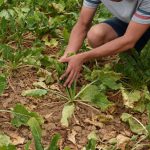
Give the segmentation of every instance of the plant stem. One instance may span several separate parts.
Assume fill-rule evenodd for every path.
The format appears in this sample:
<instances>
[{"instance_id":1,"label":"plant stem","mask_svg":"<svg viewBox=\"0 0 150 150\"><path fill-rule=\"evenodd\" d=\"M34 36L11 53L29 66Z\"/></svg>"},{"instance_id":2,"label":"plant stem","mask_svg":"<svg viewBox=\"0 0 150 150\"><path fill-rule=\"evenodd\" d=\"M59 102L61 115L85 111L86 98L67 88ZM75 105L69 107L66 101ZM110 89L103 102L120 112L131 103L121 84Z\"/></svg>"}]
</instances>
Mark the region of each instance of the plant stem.
<instances>
[{"instance_id":1,"label":"plant stem","mask_svg":"<svg viewBox=\"0 0 150 150\"><path fill-rule=\"evenodd\" d=\"M101 111L88 104L80 101L79 100L75 100L73 101L86 106L89 107L95 111L97 111L99 114L100 112Z\"/></svg>"},{"instance_id":2,"label":"plant stem","mask_svg":"<svg viewBox=\"0 0 150 150\"><path fill-rule=\"evenodd\" d=\"M58 95L63 98L69 101L69 97L68 99L66 96L61 93L51 89L48 90L50 91L56 95Z\"/></svg>"},{"instance_id":3,"label":"plant stem","mask_svg":"<svg viewBox=\"0 0 150 150\"><path fill-rule=\"evenodd\" d=\"M137 119L136 118L132 116L132 118L140 124L146 132L146 135L150 134L149 133L145 126Z\"/></svg>"},{"instance_id":4,"label":"plant stem","mask_svg":"<svg viewBox=\"0 0 150 150\"><path fill-rule=\"evenodd\" d=\"M4 110L0 110L0 112L3 112L12 113L12 111Z\"/></svg>"},{"instance_id":5,"label":"plant stem","mask_svg":"<svg viewBox=\"0 0 150 150\"><path fill-rule=\"evenodd\" d=\"M139 146L138 144L140 143L146 139L147 139L148 135L143 137L143 138L138 141L131 150L136 150ZM140 146L141 146L141 145Z\"/></svg>"}]
</instances>

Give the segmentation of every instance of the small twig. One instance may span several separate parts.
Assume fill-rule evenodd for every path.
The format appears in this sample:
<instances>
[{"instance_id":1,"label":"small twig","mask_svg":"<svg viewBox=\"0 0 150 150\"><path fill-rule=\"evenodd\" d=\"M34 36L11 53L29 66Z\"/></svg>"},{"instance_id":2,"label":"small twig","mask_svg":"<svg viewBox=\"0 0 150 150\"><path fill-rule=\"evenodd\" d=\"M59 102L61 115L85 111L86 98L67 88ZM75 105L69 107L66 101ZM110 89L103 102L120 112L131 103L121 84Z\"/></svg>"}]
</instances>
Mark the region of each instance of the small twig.
<instances>
[{"instance_id":1,"label":"small twig","mask_svg":"<svg viewBox=\"0 0 150 150\"><path fill-rule=\"evenodd\" d=\"M0 112L12 113L12 111L6 110L0 110Z\"/></svg>"},{"instance_id":2,"label":"small twig","mask_svg":"<svg viewBox=\"0 0 150 150\"><path fill-rule=\"evenodd\" d=\"M132 118L140 124L146 132L147 136L149 134L148 130L146 128L139 120L132 116Z\"/></svg>"},{"instance_id":3,"label":"small twig","mask_svg":"<svg viewBox=\"0 0 150 150\"><path fill-rule=\"evenodd\" d=\"M146 139L147 139L148 136L145 136L137 142L133 147L131 150L135 150L139 147L138 143L139 144ZM141 143L140 147L142 145Z\"/></svg>"},{"instance_id":4,"label":"small twig","mask_svg":"<svg viewBox=\"0 0 150 150\"><path fill-rule=\"evenodd\" d=\"M8 77L8 81L9 85L13 91L15 93L16 93L15 89L12 84L11 81L10 77Z\"/></svg>"}]
</instances>

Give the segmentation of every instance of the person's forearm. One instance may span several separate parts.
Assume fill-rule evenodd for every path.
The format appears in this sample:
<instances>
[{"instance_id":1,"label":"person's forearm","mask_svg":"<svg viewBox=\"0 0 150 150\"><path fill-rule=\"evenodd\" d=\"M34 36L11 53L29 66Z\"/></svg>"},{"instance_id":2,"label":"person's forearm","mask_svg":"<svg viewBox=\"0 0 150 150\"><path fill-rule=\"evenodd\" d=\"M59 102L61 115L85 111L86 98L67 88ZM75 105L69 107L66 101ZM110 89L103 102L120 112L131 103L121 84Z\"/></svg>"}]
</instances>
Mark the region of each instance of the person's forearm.
<instances>
[{"instance_id":1,"label":"person's forearm","mask_svg":"<svg viewBox=\"0 0 150 150\"><path fill-rule=\"evenodd\" d=\"M121 52L128 50L132 48L133 48L135 43L127 37L123 36L121 37L116 39L103 45L103 46L98 47L92 50L87 52L81 53L80 54L83 58L84 62L85 62L89 60L103 57L113 55L118 53Z\"/></svg>"},{"instance_id":2,"label":"person's forearm","mask_svg":"<svg viewBox=\"0 0 150 150\"><path fill-rule=\"evenodd\" d=\"M81 24L80 23L76 23L76 24L72 30L69 41L68 45L66 49L65 53L69 53L76 52L80 49L85 38L89 29L89 27Z\"/></svg>"}]
</instances>

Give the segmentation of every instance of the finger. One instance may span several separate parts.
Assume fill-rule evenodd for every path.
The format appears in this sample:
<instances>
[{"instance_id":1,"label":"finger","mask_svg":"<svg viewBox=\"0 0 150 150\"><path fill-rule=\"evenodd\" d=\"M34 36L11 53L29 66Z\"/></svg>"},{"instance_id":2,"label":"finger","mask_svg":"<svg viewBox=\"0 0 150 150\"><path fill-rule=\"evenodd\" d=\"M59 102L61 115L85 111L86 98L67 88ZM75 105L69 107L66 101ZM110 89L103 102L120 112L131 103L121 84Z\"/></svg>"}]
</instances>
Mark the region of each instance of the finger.
<instances>
[{"instance_id":1,"label":"finger","mask_svg":"<svg viewBox=\"0 0 150 150\"><path fill-rule=\"evenodd\" d=\"M69 83L68 86L70 88L73 82L73 80L74 82L76 78L78 73L75 73Z\"/></svg>"},{"instance_id":2,"label":"finger","mask_svg":"<svg viewBox=\"0 0 150 150\"><path fill-rule=\"evenodd\" d=\"M59 62L64 63L69 61L69 58L63 57L59 59Z\"/></svg>"},{"instance_id":3,"label":"finger","mask_svg":"<svg viewBox=\"0 0 150 150\"><path fill-rule=\"evenodd\" d=\"M60 80L64 79L70 72L71 71L71 67L69 65L67 69L65 72L60 78Z\"/></svg>"},{"instance_id":4,"label":"finger","mask_svg":"<svg viewBox=\"0 0 150 150\"><path fill-rule=\"evenodd\" d=\"M77 81L80 76L80 72L79 74L78 72L75 78L75 81Z\"/></svg>"},{"instance_id":5,"label":"finger","mask_svg":"<svg viewBox=\"0 0 150 150\"><path fill-rule=\"evenodd\" d=\"M68 77L65 83L64 84L65 88L67 86L70 81L70 79L71 81L74 76L74 71L71 71L71 72Z\"/></svg>"}]
</instances>

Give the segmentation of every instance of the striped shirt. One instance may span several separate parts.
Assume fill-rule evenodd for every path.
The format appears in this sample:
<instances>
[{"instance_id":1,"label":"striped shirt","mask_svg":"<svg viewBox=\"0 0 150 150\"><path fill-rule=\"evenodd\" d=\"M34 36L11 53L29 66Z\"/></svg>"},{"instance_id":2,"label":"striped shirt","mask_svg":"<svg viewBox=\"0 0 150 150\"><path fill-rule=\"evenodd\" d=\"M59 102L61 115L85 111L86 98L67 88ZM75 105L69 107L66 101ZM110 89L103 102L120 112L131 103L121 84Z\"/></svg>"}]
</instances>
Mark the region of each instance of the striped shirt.
<instances>
[{"instance_id":1,"label":"striped shirt","mask_svg":"<svg viewBox=\"0 0 150 150\"><path fill-rule=\"evenodd\" d=\"M109 0L84 0L83 5L83 6L91 8L97 8L97 6L101 3L103 3L114 16L123 21L127 23L129 23L132 19L135 22L143 24L150 24L150 0L122 0L121 2L117 2Z\"/></svg>"}]
</instances>

